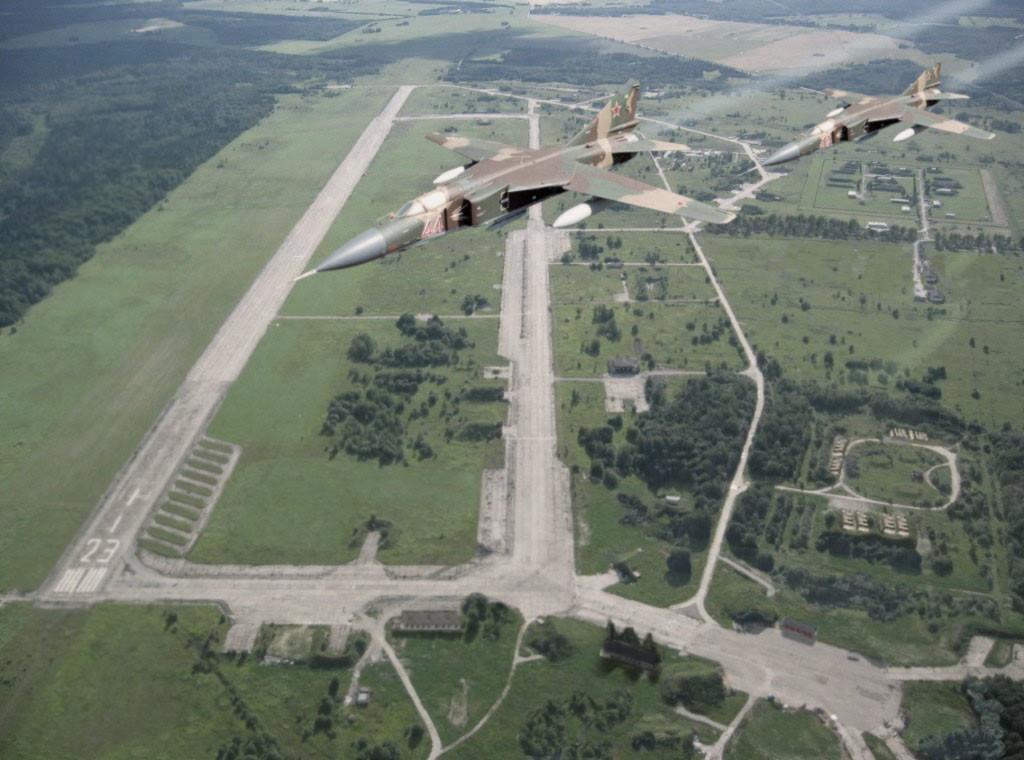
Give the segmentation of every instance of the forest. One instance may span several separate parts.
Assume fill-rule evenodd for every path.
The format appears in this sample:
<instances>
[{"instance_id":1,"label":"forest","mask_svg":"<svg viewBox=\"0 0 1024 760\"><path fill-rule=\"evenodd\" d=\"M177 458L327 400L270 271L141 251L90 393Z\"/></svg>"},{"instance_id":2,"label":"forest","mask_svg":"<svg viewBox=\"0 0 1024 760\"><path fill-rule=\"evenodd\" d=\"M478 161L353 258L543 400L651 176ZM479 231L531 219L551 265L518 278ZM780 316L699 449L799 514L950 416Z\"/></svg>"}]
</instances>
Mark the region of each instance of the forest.
<instances>
[{"instance_id":1,"label":"forest","mask_svg":"<svg viewBox=\"0 0 1024 760\"><path fill-rule=\"evenodd\" d=\"M341 80L377 69L378 61L284 56L212 45L189 46L152 39L140 40L0 50L0 88L5 100L0 129L0 151L12 147L16 137L27 143L22 156L0 172L0 327L14 324L58 283L75 275L78 266L93 255L97 245L117 235L225 145L273 111L277 95L327 78ZM346 23L312 19L285 19L247 14L238 17L192 12L188 22L203 25L234 44L268 40L277 34L320 35L342 31ZM62 5L43 5L31 21L16 13L27 6L16 5L12 17L23 31L37 31L60 21L120 18L139 11L117 5L68 8ZM175 15L177 4L160 3L146 10Z\"/></svg>"},{"instance_id":2,"label":"forest","mask_svg":"<svg viewBox=\"0 0 1024 760\"><path fill-rule=\"evenodd\" d=\"M473 82L503 80L518 80L524 82L545 82L560 81L582 86L592 86L637 79L646 87L664 87L684 84L708 90L717 90L726 86L726 78L748 78L744 72L703 60L666 55L644 56L603 51L595 43L569 38L559 38L552 40L510 38L505 51L500 57L470 58L452 66L444 76L451 81ZM721 73L717 79L706 79L704 74Z\"/></svg>"},{"instance_id":3,"label":"forest","mask_svg":"<svg viewBox=\"0 0 1024 760\"><path fill-rule=\"evenodd\" d=\"M650 391L651 409L637 416L625 432L626 443L616 448L612 443L616 426L621 427L622 418L613 418L609 424L599 428L580 428L577 439L591 460L591 477L613 488L619 478L635 474L652 490L673 486L694 492L697 508L712 502L724 495L726 483L736 464L753 410L754 391L750 383L729 373L722 372L691 380L672 398L662 391Z\"/></svg>"},{"instance_id":4,"label":"forest","mask_svg":"<svg viewBox=\"0 0 1024 760\"><path fill-rule=\"evenodd\" d=\"M944 735L926 737L918 748L917 754L926 760L1019 760L1024 757L1024 685L1003 675L981 679L970 677L960 686L970 702L977 721L972 725Z\"/></svg>"}]
</instances>

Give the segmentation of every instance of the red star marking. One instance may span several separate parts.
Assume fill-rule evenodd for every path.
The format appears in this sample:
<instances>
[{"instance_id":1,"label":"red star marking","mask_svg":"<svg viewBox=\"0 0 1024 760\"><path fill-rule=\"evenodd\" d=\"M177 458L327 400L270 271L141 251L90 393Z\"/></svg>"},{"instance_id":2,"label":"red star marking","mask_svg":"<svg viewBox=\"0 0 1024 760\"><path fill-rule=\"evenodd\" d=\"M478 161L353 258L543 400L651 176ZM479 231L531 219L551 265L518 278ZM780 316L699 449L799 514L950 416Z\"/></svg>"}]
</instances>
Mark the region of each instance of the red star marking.
<instances>
[{"instance_id":1,"label":"red star marking","mask_svg":"<svg viewBox=\"0 0 1024 760\"><path fill-rule=\"evenodd\" d=\"M611 108L611 114L613 118L617 118L620 114L622 109L621 110L621 105L616 101Z\"/></svg>"}]
</instances>

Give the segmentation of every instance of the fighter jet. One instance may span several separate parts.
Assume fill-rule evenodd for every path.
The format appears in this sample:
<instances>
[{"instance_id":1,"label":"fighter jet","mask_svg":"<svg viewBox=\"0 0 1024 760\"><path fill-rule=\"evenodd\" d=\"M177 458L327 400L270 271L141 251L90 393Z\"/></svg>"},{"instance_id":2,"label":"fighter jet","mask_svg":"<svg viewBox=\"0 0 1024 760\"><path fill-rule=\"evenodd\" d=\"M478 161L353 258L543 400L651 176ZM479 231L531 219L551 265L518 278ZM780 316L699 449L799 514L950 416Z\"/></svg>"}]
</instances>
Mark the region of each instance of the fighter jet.
<instances>
[{"instance_id":1,"label":"fighter jet","mask_svg":"<svg viewBox=\"0 0 1024 760\"><path fill-rule=\"evenodd\" d=\"M431 133L426 138L468 159L468 163L444 172L434 180L435 187L378 221L375 226L345 243L305 276L359 265L458 229L487 225L501 225L522 215L532 205L570 190L591 197L557 217L554 227L572 226L613 203L622 203L710 223L723 224L733 220L734 214L606 170L645 151L688 151L685 145L643 138L633 133L638 125L636 114L641 85L631 80L624 91L612 97L589 125L566 144L537 149L531 149L453 134Z\"/></svg>"},{"instance_id":2,"label":"fighter jet","mask_svg":"<svg viewBox=\"0 0 1024 760\"><path fill-rule=\"evenodd\" d=\"M941 77L941 62L921 74L915 82L901 96L872 97L841 90L824 90L827 96L843 100L844 104L828 113L825 120L811 129L807 136L787 145L761 163L765 166L772 166L794 160L820 149L826 149L839 142L863 140L892 125L901 124L905 127L893 137L894 142L904 142L925 129L932 129L984 140L994 139L994 134L944 116L930 113L927 109L942 101L963 100L969 96L943 92L939 89Z\"/></svg>"}]
</instances>

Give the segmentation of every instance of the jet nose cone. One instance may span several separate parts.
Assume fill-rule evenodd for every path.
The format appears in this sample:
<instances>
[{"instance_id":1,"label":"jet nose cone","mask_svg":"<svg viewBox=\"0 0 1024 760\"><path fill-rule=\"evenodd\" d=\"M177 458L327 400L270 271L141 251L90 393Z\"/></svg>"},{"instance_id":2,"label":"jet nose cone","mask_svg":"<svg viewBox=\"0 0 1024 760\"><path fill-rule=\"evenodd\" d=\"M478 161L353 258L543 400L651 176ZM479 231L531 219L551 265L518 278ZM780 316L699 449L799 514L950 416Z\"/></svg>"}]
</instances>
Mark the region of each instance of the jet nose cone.
<instances>
[{"instance_id":1,"label":"jet nose cone","mask_svg":"<svg viewBox=\"0 0 1024 760\"><path fill-rule=\"evenodd\" d=\"M787 145L773 154L768 158L761 162L763 166L768 167L777 165L791 161L800 157L800 144L794 142Z\"/></svg>"},{"instance_id":2,"label":"jet nose cone","mask_svg":"<svg viewBox=\"0 0 1024 760\"><path fill-rule=\"evenodd\" d=\"M315 272L322 272L342 269L356 266L381 257L387 252L387 242L383 233L378 228L372 228L353 238L333 252L327 259L316 268Z\"/></svg>"}]
</instances>

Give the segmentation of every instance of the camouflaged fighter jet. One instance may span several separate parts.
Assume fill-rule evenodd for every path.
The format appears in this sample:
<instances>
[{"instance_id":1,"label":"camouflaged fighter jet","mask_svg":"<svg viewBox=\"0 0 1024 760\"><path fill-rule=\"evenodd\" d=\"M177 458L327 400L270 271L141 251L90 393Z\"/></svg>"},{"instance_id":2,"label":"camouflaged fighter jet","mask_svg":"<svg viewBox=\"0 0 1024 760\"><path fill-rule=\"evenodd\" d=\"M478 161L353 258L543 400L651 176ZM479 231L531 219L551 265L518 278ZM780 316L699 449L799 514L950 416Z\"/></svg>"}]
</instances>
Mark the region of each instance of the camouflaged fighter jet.
<instances>
[{"instance_id":1,"label":"camouflaged fighter jet","mask_svg":"<svg viewBox=\"0 0 1024 760\"><path fill-rule=\"evenodd\" d=\"M734 214L606 170L642 152L688 150L685 145L642 138L634 134L640 85L630 81L625 91L612 97L593 121L567 144L533 150L464 136L431 133L428 139L465 157L470 162L445 172L434 180L435 188L409 202L333 252L321 265L303 275L352 267L461 228L505 223L523 214L531 205L567 191L589 195L590 199L564 212L554 223L555 228L574 225L612 203L622 203L710 223L723 224L734 219Z\"/></svg>"},{"instance_id":2,"label":"camouflaged fighter jet","mask_svg":"<svg viewBox=\"0 0 1024 760\"><path fill-rule=\"evenodd\" d=\"M841 90L824 90L825 95L843 100L844 104L827 114L825 121L815 126L805 137L786 146L761 163L765 166L772 166L794 160L820 149L826 149L839 142L861 141L892 125L902 124L906 127L894 136L893 141L898 143L908 140L926 128L986 140L994 139L994 134L941 115L930 113L927 109L942 101L969 99L966 95L941 92L939 88L941 77L941 62L924 72L902 95L893 97L872 97Z\"/></svg>"}]
</instances>

